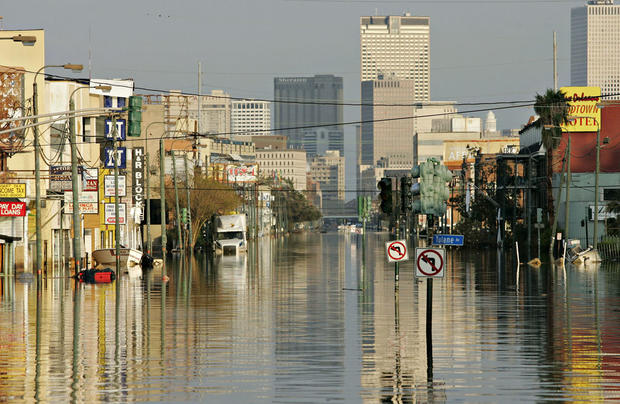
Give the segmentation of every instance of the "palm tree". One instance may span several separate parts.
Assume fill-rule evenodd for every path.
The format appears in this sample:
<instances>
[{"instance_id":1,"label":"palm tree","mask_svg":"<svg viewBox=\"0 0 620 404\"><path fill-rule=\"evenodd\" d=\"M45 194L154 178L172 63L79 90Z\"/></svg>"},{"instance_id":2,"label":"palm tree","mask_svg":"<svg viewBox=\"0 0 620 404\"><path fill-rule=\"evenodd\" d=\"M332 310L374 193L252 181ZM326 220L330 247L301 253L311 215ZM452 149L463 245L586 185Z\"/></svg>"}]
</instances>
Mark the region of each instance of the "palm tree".
<instances>
[{"instance_id":1,"label":"palm tree","mask_svg":"<svg viewBox=\"0 0 620 404\"><path fill-rule=\"evenodd\" d=\"M547 162L546 166L547 176L547 208L552 221L554 213L552 186L553 162L553 152L559 142L554 141L562 136L560 125L567 123L569 107L565 94L560 90L549 89L542 95L537 93L535 100L534 111L539 117L535 124L538 127L542 127L542 141L547 151Z\"/></svg>"}]
</instances>

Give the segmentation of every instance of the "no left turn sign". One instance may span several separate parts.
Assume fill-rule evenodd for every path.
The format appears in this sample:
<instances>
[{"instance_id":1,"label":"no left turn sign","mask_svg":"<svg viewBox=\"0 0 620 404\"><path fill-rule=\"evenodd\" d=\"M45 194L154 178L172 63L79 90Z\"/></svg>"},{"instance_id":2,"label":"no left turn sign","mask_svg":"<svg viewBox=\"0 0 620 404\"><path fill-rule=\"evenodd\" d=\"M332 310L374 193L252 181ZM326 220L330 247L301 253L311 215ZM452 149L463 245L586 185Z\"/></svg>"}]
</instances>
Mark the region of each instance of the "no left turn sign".
<instances>
[{"instance_id":1,"label":"no left turn sign","mask_svg":"<svg viewBox=\"0 0 620 404\"><path fill-rule=\"evenodd\" d=\"M445 249L441 248L416 248L416 277L444 277L445 259Z\"/></svg>"},{"instance_id":2,"label":"no left turn sign","mask_svg":"<svg viewBox=\"0 0 620 404\"><path fill-rule=\"evenodd\" d=\"M388 259L388 262L400 262L408 260L408 251L406 245L406 240L397 240L391 241L386 243L386 251Z\"/></svg>"}]
</instances>

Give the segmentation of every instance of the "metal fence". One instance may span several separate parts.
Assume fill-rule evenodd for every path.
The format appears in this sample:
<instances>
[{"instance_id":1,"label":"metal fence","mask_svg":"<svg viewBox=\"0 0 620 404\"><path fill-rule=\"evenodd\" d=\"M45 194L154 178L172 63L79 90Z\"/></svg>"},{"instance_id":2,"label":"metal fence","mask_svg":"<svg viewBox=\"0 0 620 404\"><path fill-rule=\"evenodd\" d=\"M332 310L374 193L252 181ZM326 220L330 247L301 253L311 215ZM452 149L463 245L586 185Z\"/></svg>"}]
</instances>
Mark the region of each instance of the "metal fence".
<instances>
[{"instance_id":1,"label":"metal fence","mask_svg":"<svg viewBox=\"0 0 620 404\"><path fill-rule=\"evenodd\" d=\"M605 260L620 260L620 236L606 236L601 239L597 246L602 259Z\"/></svg>"}]
</instances>

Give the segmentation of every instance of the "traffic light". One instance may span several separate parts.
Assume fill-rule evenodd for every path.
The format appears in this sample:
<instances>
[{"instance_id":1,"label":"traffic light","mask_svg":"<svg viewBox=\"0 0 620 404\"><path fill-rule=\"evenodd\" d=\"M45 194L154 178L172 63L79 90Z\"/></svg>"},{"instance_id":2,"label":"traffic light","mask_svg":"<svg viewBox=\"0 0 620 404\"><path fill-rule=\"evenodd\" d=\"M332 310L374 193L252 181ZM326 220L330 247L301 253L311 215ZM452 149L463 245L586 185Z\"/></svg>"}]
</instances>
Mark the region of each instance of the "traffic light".
<instances>
[{"instance_id":1,"label":"traffic light","mask_svg":"<svg viewBox=\"0 0 620 404\"><path fill-rule=\"evenodd\" d=\"M451 171L434 159L430 159L425 162L417 166L412 168L412 178L419 178L419 182L411 187L411 196L420 195L419 200L412 201L412 210L417 213L440 216L446 212L447 208L446 202L449 199L450 193L446 182L452 178Z\"/></svg>"},{"instance_id":2,"label":"traffic light","mask_svg":"<svg viewBox=\"0 0 620 404\"><path fill-rule=\"evenodd\" d=\"M413 201L412 188L411 190L413 180L410 176L405 176L400 178L401 192L401 205L402 211L411 210L411 206Z\"/></svg>"},{"instance_id":3,"label":"traffic light","mask_svg":"<svg viewBox=\"0 0 620 404\"><path fill-rule=\"evenodd\" d=\"M378 184L378 188L380 189L380 208L383 213L390 215L392 214L392 182L391 178L384 177L380 180Z\"/></svg>"},{"instance_id":4,"label":"traffic light","mask_svg":"<svg viewBox=\"0 0 620 404\"><path fill-rule=\"evenodd\" d=\"M364 219L365 213L365 198L362 196L358 196L357 199L357 211L358 217L360 221Z\"/></svg>"},{"instance_id":5,"label":"traffic light","mask_svg":"<svg viewBox=\"0 0 620 404\"><path fill-rule=\"evenodd\" d=\"M140 136L141 131L142 111L142 96L129 96L128 122L128 136Z\"/></svg>"},{"instance_id":6,"label":"traffic light","mask_svg":"<svg viewBox=\"0 0 620 404\"><path fill-rule=\"evenodd\" d=\"M185 224L186 222L187 224L187 208L181 208L181 223Z\"/></svg>"},{"instance_id":7,"label":"traffic light","mask_svg":"<svg viewBox=\"0 0 620 404\"><path fill-rule=\"evenodd\" d=\"M412 201L411 208L414 213L426 214L431 208L433 203L434 183L433 184L434 170L433 163L429 161L421 163L417 166L413 167L411 171L413 179L419 178L419 182L415 183L411 186L411 197L419 195L420 198Z\"/></svg>"}]
</instances>

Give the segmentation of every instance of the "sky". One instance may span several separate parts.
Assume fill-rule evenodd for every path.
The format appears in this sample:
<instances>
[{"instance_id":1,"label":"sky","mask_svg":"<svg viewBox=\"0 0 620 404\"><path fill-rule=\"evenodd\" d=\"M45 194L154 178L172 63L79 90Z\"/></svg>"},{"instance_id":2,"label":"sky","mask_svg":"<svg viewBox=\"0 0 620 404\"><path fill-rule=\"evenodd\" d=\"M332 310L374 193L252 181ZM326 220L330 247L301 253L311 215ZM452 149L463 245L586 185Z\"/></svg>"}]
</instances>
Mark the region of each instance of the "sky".
<instances>
[{"instance_id":1,"label":"sky","mask_svg":"<svg viewBox=\"0 0 620 404\"><path fill-rule=\"evenodd\" d=\"M133 0L117 1L63 0L45 1L22 0L3 3L0 11L2 29L46 29L46 64L71 62L90 65L92 78L133 78L137 87L166 91L170 89L198 92L198 62L202 62L203 94L219 88L236 97L273 98L273 78L285 76L311 76L317 74L333 74L344 77L344 101L360 102L359 17L366 15L401 15L405 12L431 18L431 99L440 101L481 102L531 99L553 86L552 59L553 31L557 32L559 86L570 84L570 8L585 5L583 0L426 0L419 1L325 0ZM498 129L520 128L533 113L531 107L496 112ZM354 127L346 127L345 132L348 158L354 149ZM345 111L345 121L360 120L359 107L347 107ZM75 75L85 78L86 72ZM486 113L470 115L484 117Z\"/></svg>"}]
</instances>

